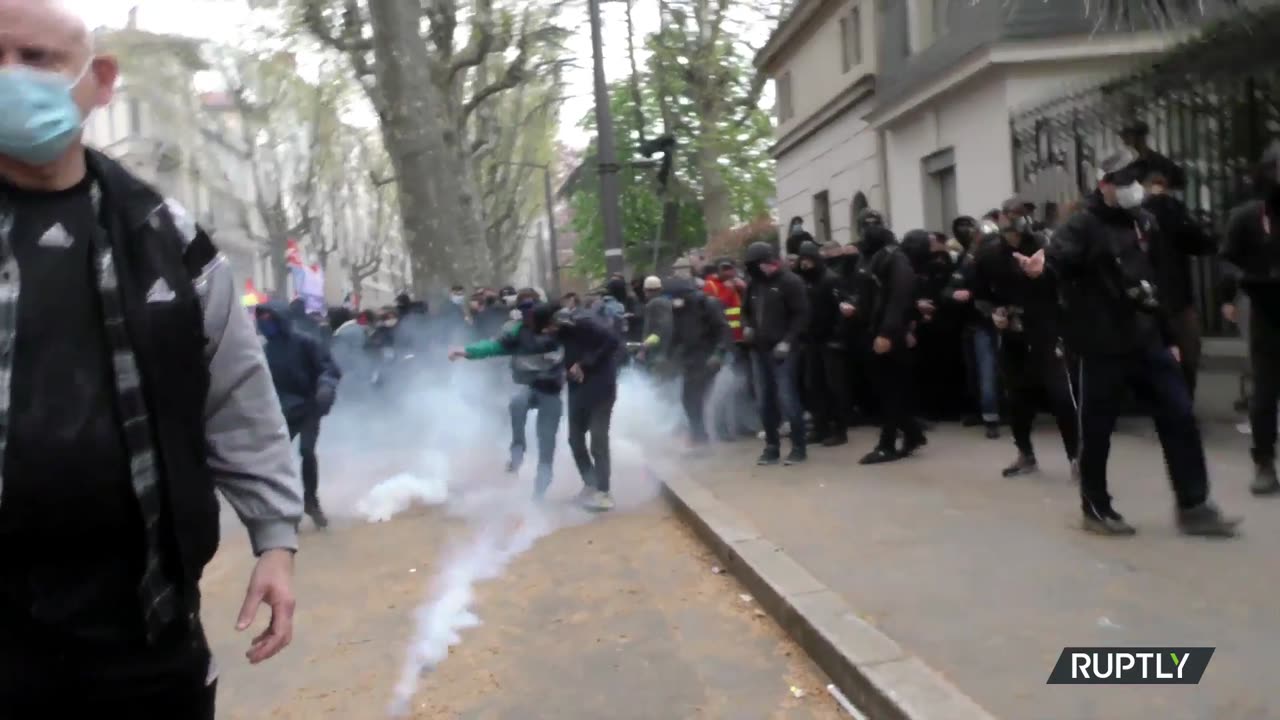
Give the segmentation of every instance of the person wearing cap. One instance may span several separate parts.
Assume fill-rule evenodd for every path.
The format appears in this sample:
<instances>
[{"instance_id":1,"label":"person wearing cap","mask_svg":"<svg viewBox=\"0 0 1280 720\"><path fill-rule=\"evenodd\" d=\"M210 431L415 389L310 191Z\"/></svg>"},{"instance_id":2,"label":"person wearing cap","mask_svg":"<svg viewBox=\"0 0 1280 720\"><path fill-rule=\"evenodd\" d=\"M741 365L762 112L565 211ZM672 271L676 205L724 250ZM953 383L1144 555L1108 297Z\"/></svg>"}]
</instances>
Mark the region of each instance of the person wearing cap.
<instances>
[{"instance_id":1,"label":"person wearing cap","mask_svg":"<svg viewBox=\"0 0 1280 720\"><path fill-rule=\"evenodd\" d=\"M950 279L942 294L944 304L953 304L963 309L962 347L971 412L977 411L961 420L966 427L985 425L988 439L999 438L1000 402L996 333L990 314L977 309L974 303L976 263L986 247L999 245L999 236L981 232L978 221L966 215L953 222L953 235L964 251L957 260Z\"/></svg>"},{"instance_id":2,"label":"person wearing cap","mask_svg":"<svg viewBox=\"0 0 1280 720\"><path fill-rule=\"evenodd\" d=\"M1265 152L1255 172L1256 198L1233 209L1228 221L1222 257L1233 271L1223 297L1234 299L1238 287L1249 300L1248 320L1239 318L1234 302L1224 305L1224 316L1233 322L1240 320L1246 333L1253 374L1253 383L1249 411L1253 443L1252 454L1255 470L1251 491L1258 496L1280 494L1280 486L1275 467L1275 450L1277 431L1277 405L1280 400L1280 254L1273 249L1280 240L1280 141L1275 141Z\"/></svg>"},{"instance_id":3,"label":"person wearing cap","mask_svg":"<svg viewBox=\"0 0 1280 720\"><path fill-rule=\"evenodd\" d=\"M1098 186L1083 206L1060 227L1045 255L1017 258L1025 275L1037 277L1048 269L1056 275L1064 308L1063 327L1068 349L1079 358L1075 386L1078 397L1081 444L1079 459L1083 523L1085 530L1106 535L1131 535L1136 531L1113 506L1106 484L1110 442L1126 387L1151 408L1176 500L1176 521L1186 535L1234 536L1239 519L1224 516L1210 500L1209 480L1201 435L1179 362L1176 339L1166 310L1161 305L1149 251L1159 242L1153 216L1141 208L1144 192L1134 153L1124 150L1104 159L1098 170Z\"/></svg>"},{"instance_id":4,"label":"person wearing cap","mask_svg":"<svg viewBox=\"0 0 1280 720\"><path fill-rule=\"evenodd\" d=\"M668 380L674 377L675 371L667 362L667 352L671 346L674 318L671 299L664 289L665 282L655 276L650 276L643 282L646 299L642 314L642 347L636 359L644 363L649 372L657 377Z\"/></svg>"},{"instance_id":5,"label":"person wearing cap","mask_svg":"<svg viewBox=\"0 0 1280 720\"><path fill-rule=\"evenodd\" d=\"M1075 406L1071 391L1067 358L1060 337L1058 290L1054 275L1041 273L1033 278L1022 271L1020 258L1043 257L1046 244L1041 236L1033 231L1031 222L1026 215L1010 214L1001 232L999 243L985 248L976 260L972 281L974 306L987 316L1000 333L999 358L1003 376L1007 384L1011 426L1017 457L1002 473L1006 478L1036 472L1038 465L1031 434L1035 413L1045 401L1056 420L1068 462L1076 475L1079 437Z\"/></svg>"},{"instance_id":6,"label":"person wearing cap","mask_svg":"<svg viewBox=\"0 0 1280 720\"><path fill-rule=\"evenodd\" d=\"M777 465L781 460L780 426L784 418L789 422L792 448L785 464L801 463L807 459L804 413L798 390L798 362L796 345L808 322L810 309L804 282L784 266L776 247L766 242L755 242L744 253L744 263L751 278L743 308L746 341L751 345L753 369L766 446L757 462L761 465Z\"/></svg>"}]
</instances>

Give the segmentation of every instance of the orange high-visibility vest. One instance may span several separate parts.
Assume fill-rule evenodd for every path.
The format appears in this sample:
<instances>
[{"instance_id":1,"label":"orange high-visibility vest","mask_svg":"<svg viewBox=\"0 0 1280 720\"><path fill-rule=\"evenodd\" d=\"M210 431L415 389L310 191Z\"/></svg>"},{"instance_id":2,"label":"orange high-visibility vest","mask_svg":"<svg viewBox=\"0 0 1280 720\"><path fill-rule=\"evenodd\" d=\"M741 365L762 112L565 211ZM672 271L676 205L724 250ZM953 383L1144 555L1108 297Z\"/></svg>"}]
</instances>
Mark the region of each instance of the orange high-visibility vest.
<instances>
[{"instance_id":1,"label":"orange high-visibility vest","mask_svg":"<svg viewBox=\"0 0 1280 720\"><path fill-rule=\"evenodd\" d=\"M704 291L707 295L717 298L723 307L726 320L733 334L734 342L742 342L744 338L741 311L741 299L737 291L714 278L708 278L704 285Z\"/></svg>"}]
</instances>

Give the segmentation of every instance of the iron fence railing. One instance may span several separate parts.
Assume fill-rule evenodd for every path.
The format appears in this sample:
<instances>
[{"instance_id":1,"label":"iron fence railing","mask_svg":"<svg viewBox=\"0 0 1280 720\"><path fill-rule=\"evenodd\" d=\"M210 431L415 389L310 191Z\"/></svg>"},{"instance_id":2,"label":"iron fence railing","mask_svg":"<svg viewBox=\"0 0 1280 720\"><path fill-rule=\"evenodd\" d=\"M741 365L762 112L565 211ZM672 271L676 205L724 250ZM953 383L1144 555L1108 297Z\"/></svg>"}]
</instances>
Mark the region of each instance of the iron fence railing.
<instances>
[{"instance_id":1,"label":"iron fence railing","mask_svg":"<svg viewBox=\"0 0 1280 720\"><path fill-rule=\"evenodd\" d=\"M1280 136L1280 7L1226 21L1205 31L1201 37L1171 51L1151 67L1103 85L1060 97L1030 109L1014 112L1011 118L1015 183L1019 193L1040 204L1048 222L1096 186L1096 164L1121 147L1120 129L1141 119L1150 129L1148 144L1177 163L1187 175L1182 197L1189 207L1221 232L1231 207L1252 197L1251 180L1257 161L1271 140ZM1214 257L1196 260L1194 271L1196 298L1206 333L1224 334L1216 291L1220 268Z\"/></svg>"}]
</instances>

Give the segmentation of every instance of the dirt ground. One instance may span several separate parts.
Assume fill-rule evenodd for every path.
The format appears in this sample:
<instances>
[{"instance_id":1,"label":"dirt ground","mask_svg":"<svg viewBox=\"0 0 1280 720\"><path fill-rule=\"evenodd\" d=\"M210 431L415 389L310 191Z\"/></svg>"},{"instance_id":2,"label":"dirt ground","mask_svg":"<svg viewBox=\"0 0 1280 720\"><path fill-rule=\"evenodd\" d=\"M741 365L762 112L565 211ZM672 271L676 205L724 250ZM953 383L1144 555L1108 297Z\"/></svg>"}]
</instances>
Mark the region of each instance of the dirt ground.
<instances>
[{"instance_id":1,"label":"dirt ground","mask_svg":"<svg viewBox=\"0 0 1280 720\"><path fill-rule=\"evenodd\" d=\"M716 562L659 500L557 531L514 560L503 576L480 584L474 609L483 624L463 632L461 644L419 685L411 716L420 720L455 718L530 720L677 720L685 718L836 720L842 713L824 690L827 681L729 576L711 571ZM241 531L232 531L206 575L204 618L221 668L219 719L384 719L413 631L413 611L425 598L443 548L466 529L434 509L374 525L356 523L304 535L297 580L299 604L294 645L279 657L255 669L242 658L251 633L236 634L232 625L252 563Z\"/></svg>"}]
</instances>

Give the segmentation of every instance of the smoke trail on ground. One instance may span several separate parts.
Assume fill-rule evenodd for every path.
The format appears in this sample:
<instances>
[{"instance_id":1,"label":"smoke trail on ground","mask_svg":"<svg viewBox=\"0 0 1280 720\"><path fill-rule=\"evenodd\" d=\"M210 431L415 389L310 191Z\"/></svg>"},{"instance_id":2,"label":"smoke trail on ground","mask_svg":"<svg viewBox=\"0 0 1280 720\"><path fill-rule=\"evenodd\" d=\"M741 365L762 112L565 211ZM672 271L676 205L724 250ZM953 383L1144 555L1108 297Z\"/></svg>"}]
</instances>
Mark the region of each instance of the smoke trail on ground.
<instances>
[{"instance_id":1,"label":"smoke trail on ground","mask_svg":"<svg viewBox=\"0 0 1280 720\"><path fill-rule=\"evenodd\" d=\"M421 497L423 503L443 497L446 516L425 517L426 522L450 522L453 537L427 587L426 600L412 615L414 627L389 710L400 717L409 712L421 678L446 658L450 648L462 641L464 631L482 622L473 604L476 584L499 577L511 562L542 538L558 529L594 520L593 516L568 501L583 485L566 444L566 420L558 433L553 485L544 504L532 502L534 457L518 475L504 472L511 432L507 403L513 389L507 363L500 361L448 364L436 358L418 359L415 371L392 375L391 384L347 394L324 424L320 441L323 498L334 518L385 520L402 509L399 498L378 498L378 493ZM623 371L611 429L613 492L619 513L655 500L659 487L647 471L654 457L671 457L684 421L678 400L657 391L644 374ZM534 417L529 418L529 452L535 456ZM347 377L344 382L368 382L367 376Z\"/></svg>"}]
</instances>

